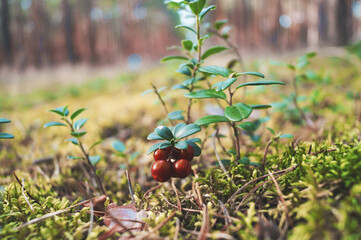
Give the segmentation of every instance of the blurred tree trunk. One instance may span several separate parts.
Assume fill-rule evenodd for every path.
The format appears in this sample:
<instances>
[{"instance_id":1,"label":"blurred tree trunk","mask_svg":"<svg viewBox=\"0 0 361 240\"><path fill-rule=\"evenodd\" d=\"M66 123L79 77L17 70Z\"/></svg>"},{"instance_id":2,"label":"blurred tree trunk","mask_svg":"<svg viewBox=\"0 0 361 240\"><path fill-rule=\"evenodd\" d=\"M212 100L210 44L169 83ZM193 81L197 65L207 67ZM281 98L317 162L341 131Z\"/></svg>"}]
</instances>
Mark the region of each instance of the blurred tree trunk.
<instances>
[{"instance_id":1,"label":"blurred tree trunk","mask_svg":"<svg viewBox=\"0 0 361 240\"><path fill-rule=\"evenodd\" d=\"M345 45L349 43L352 37L352 11L351 7L352 1L350 0L339 0L337 1L336 10L336 27L337 35L335 40L336 40L335 44L339 46Z\"/></svg>"},{"instance_id":2,"label":"blurred tree trunk","mask_svg":"<svg viewBox=\"0 0 361 240\"><path fill-rule=\"evenodd\" d=\"M10 13L8 4L8 0L2 0L1 3L1 25L3 41L3 45L6 58L5 62L10 65L12 65L13 61L12 42L10 28Z\"/></svg>"},{"instance_id":3,"label":"blurred tree trunk","mask_svg":"<svg viewBox=\"0 0 361 240\"><path fill-rule=\"evenodd\" d=\"M94 64L97 62L96 45L96 27L94 22L92 21L91 16L91 12L93 5L93 1L91 0L83 0L83 5L85 12L86 16L87 32L87 38L89 45L90 57L90 61L93 65Z\"/></svg>"},{"instance_id":4,"label":"blurred tree trunk","mask_svg":"<svg viewBox=\"0 0 361 240\"><path fill-rule=\"evenodd\" d=\"M308 2L307 11L308 28L307 37L308 47L312 48L320 46L319 45L319 10L320 0L312 0Z\"/></svg>"},{"instance_id":5,"label":"blurred tree trunk","mask_svg":"<svg viewBox=\"0 0 361 240\"><path fill-rule=\"evenodd\" d=\"M75 63L76 61L76 57L74 52L73 35L73 21L71 9L70 5L68 0L62 0L63 9L64 29L66 46L68 57L71 63Z\"/></svg>"}]
</instances>

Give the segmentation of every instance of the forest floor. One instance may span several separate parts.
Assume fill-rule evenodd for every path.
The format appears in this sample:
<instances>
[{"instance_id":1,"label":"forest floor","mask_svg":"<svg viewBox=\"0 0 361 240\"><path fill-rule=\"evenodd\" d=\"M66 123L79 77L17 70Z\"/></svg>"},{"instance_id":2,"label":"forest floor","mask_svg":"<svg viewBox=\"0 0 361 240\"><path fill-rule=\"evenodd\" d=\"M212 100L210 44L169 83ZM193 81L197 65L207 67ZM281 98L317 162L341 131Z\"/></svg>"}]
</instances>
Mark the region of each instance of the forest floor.
<instances>
[{"instance_id":1,"label":"forest floor","mask_svg":"<svg viewBox=\"0 0 361 240\"><path fill-rule=\"evenodd\" d=\"M298 81L297 98L299 109L294 103L294 85L292 72L286 68L272 64L267 60L256 60L247 65L247 70L261 72L266 75L266 80L277 80L285 82L285 86L248 88L235 97L240 101L252 104L272 103L272 109L253 111L250 120L260 122L259 128L253 132L242 131L240 160L230 159L220 146L216 148L226 166L227 173L222 172L217 162L212 136L215 129L209 126L196 135L202 139L202 155L191 162L194 172L187 178L161 184L154 181L149 171L154 158L146 153L151 144L147 137L164 117L163 109L155 94L140 95L154 83L157 87L167 86L162 95L169 108L185 110L186 106L182 90L171 90L171 86L184 80L182 76L174 74L175 66L169 65L131 73L110 70L96 75L71 78L71 73L66 73L67 83L44 87L22 92L19 85L11 91L0 90L0 117L10 119L11 123L1 125L0 131L15 135L14 140L0 140L0 239L104 239L109 236L115 239L122 237L185 239L191 238L238 239L360 239L361 213L361 143L361 85L360 60L348 55L329 57L316 57L302 72L303 78ZM96 166L106 192L106 201L95 207L78 203L100 194L84 176L87 172L80 160L72 159L67 156L81 154L77 147L65 140L71 135L60 128L42 128L46 122L59 120L57 116L47 110L68 105L70 111L85 107L86 111L81 116L89 119L84 128L88 131L83 141L86 147L99 140L103 140L93 151L102 158ZM109 226L110 202L120 205L129 204L134 211L130 214L134 221L130 225L125 221L112 233ZM212 101L198 101L192 111L193 120L217 109ZM275 133L292 134L293 138L274 139L265 155L265 149L272 136L272 128ZM124 142L125 150L120 154L112 146L115 139ZM129 170L129 175L134 193L133 205L125 169ZM228 135L227 128L220 124L220 134ZM266 172L260 166L265 156L267 160ZM229 148L233 143L224 138L223 145ZM111 222L116 225L125 216L120 214L118 220ZM299 108L306 114L304 119ZM54 216L42 217L55 212ZM25 225L32 220L37 222Z\"/></svg>"}]
</instances>

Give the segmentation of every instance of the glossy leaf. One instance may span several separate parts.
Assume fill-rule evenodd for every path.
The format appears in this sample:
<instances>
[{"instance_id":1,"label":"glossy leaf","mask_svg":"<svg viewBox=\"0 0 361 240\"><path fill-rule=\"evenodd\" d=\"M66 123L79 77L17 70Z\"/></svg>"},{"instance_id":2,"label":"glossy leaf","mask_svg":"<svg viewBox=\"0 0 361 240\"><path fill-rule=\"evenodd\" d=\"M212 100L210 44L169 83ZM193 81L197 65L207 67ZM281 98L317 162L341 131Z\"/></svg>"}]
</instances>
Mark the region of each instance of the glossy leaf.
<instances>
[{"instance_id":1,"label":"glossy leaf","mask_svg":"<svg viewBox=\"0 0 361 240\"><path fill-rule=\"evenodd\" d=\"M140 95L143 96L150 93L154 92L154 90L153 89L150 89L146 90Z\"/></svg>"},{"instance_id":2,"label":"glossy leaf","mask_svg":"<svg viewBox=\"0 0 361 240\"><path fill-rule=\"evenodd\" d=\"M181 123L177 124L177 125L173 127L172 132L174 136L177 136L180 131L187 126L185 123Z\"/></svg>"},{"instance_id":3,"label":"glossy leaf","mask_svg":"<svg viewBox=\"0 0 361 240\"><path fill-rule=\"evenodd\" d=\"M75 130L79 130L80 128L84 126L84 125L88 120L88 118L82 118L84 119L80 119L76 121L73 125L73 126Z\"/></svg>"},{"instance_id":4,"label":"glossy leaf","mask_svg":"<svg viewBox=\"0 0 361 240\"><path fill-rule=\"evenodd\" d=\"M190 69L187 67L183 67L176 70L176 72L178 72L187 76L191 77L192 73Z\"/></svg>"},{"instance_id":5,"label":"glossy leaf","mask_svg":"<svg viewBox=\"0 0 361 240\"><path fill-rule=\"evenodd\" d=\"M119 152L122 153L124 152L126 148L123 142L118 140L113 140L111 144L114 149Z\"/></svg>"},{"instance_id":6,"label":"glossy leaf","mask_svg":"<svg viewBox=\"0 0 361 240\"><path fill-rule=\"evenodd\" d=\"M215 54L219 53L223 51L228 50L228 48L223 46L213 46L206 50L202 56L202 60L203 60Z\"/></svg>"},{"instance_id":7,"label":"glossy leaf","mask_svg":"<svg viewBox=\"0 0 361 240\"><path fill-rule=\"evenodd\" d=\"M211 5L207 7L202 10L199 15L200 20L202 20L209 11L217 9L216 8L216 7L215 5Z\"/></svg>"},{"instance_id":8,"label":"glossy leaf","mask_svg":"<svg viewBox=\"0 0 361 240\"><path fill-rule=\"evenodd\" d=\"M227 89L229 87L235 82L237 81L237 78L230 78L226 80L221 82L215 83L212 87L212 88L216 88L216 91L223 91Z\"/></svg>"},{"instance_id":9,"label":"glossy leaf","mask_svg":"<svg viewBox=\"0 0 361 240\"><path fill-rule=\"evenodd\" d=\"M77 110L70 116L70 119L73 120L84 111L87 109L85 108L81 108Z\"/></svg>"},{"instance_id":10,"label":"glossy leaf","mask_svg":"<svg viewBox=\"0 0 361 240\"><path fill-rule=\"evenodd\" d=\"M227 117L230 121L237 122L242 120L246 118L251 114L253 109L249 106L245 104L241 103L238 103L232 106L229 106L225 108L225 117Z\"/></svg>"},{"instance_id":11,"label":"glossy leaf","mask_svg":"<svg viewBox=\"0 0 361 240\"><path fill-rule=\"evenodd\" d=\"M70 139L66 139L65 141L73 143L75 145L79 145L78 139L74 138L68 138Z\"/></svg>"},{"instance_id":12,"label":"glossy leaf","mask_svg":"<svg viewBox=\"0 0 361 240\"><path fill-rule=\"evenodd\" d=\"M184 28L192 32L197 35L197 32L195 30L188 26L184 25L178 25L174 28L178 29L179 28Z\"/></svg>"},{"instance_id":13,"label":"glossy leaf","mask_svg":"<svg viewBox=\"0 0 361 240\"><path fill-rule=\"evenodd\" d=\"M195 0L191 2L190 1L189 6L190 8L195 15L198 16L201 12L205 4L206 0Z\"/></svg>"},{"instance_id":14,"label":"glossy leaf","mask_svg":"<svg viewBox=\"0 0 361 240\"><path fill-rule=\"evenodd\" d=\"M172 89L172 90L183 89L188 90L190 89L186 86L181 84L177 84L173 86Z\"/></svg>"},{"instance_id":15,"label":"glossy leaf","mask_svg":"<svg viewBox=\"0 0 361 240\"><path fill-rule=\"evenodd\" d=\"M228 22L227 20L218 20L220 21L216 21L214 24L214 26L216 30L220 30L222 26Z\"/></svg>"},{"instance_id":16,"label":"glossy leaf","mask_svg":"<svg viewBox=\"0 0 361 240\"><path fill-rule=\"evenodd\" d=\"M268 127L266 128L273 134L271 135L275 135L275 132L272 128Z\"/></svg>"},{"instance_id":17,"label":"glossy leaf","mask_svg":"<svg viewBox=\"0 0 361 240\"><path fill-rule=\"evenodd\" d=\"M167 56L163 58L159 61L162 63L172 60L188 60L188 58L183 56Z\"/></svg>"},{"instance_id":18,"label":"glossy leaf","mask_svg":"<svg viewBox=\"0 0 361 240\"><path fill-rule=\"evenodd\" d=\"M265 77L262 73L256 72L241 72L243 73L238 73L234 75L237 77L241 75L248 75L255 76L263 78Z\"/></svg>"},{"instance_id":19,"label":"glossy leaf","mask_svg":"<svg viewBox=\"0 0 361 240\"><path fill-rule=\"evenodd\" d=\"M67 105L66 107L59 107L55 109L49 110L49 112L52 112L57 114L63 117L68 116L69 112Z\"/></svg>"},{"instance_id":20,"label":"glossy leaf","mask_svg":"<svg viewBox=\"0 0 361 240\"><path fill-rule=\"evenodd\" d=\"M251 132L257 130L258 126L253 122L243 122L238 125L236 126L239 127Z\"/></svg>"},{"instance_id":21,"label":"glossy leaf","mask_svg":"<svg viewBox=\"0 0 361 240\"><path fill-rule=\"evenodd\" d=\"M196 156L200 156L201 152L201 148L195 143L189 140L186 140L187 144L191 146L192 147L194 151L194 155Z\"/></svg>"},{"instance_id":22,"label":"glossy leaf","mask_svg":"<svg viewBox=\"0 0 361 240\"><path fill-rule=\"evenodd\" d=\"M58 122L49 122L43 125L45 126L42 127L46 128L54 126L66 126L66 124Z\"/></svg>"},{"instance_id":23,"label":"glossy leaf","mask_svg":"<svg viewBox=\"0 0 361 240\"><path fill-rule=\"evenodd\" d=\"M278 81L260 81L256 82L250 82L241 84L237 86L237 89L242 87L249 86L253 86L270 85L285 85L285 83Z\"/></svg>"},{"instance_id":24,"label":"glossy leaf","mask_svg":"<svg viewBox=\"0 0 361 240\"><path fill-rule=\"evenodd\" d=\"M167 115L170 120L184 120L184 118L182 114L184 111L175 111L171 112Z\"/></svg>"},{"instance_id":25,"label":"glossy leaf","mask_svg":"<svg viewBox=\"0 0 361 240\"><path fill-rule=\"evenodd\" d=\"M229 121L225 116L217 115L209 115L204 117L203 117L197 120L195 123L196 124L200 126L201 126L214 123L225 122L229 122Z\"/></svg>"},{"instance_id":26,"label":"glossy leaf","mask_svg":"<svg viewBox=\"0 0 361 240\"><path fill-rule=\"evenodd\" d=\"M6 123L10 123L11 121L7 119L3 118L0 118L0 124Z\"/></svg>"},{"instance_id":27,"label":"glossy leaf","mask_svg":"<svg viewBox=\"0 0 361 240\"><path fill-rule=\"evenodd\" d=\"M188 147L188 143L187 145L186 141L180 141L176 143L175 146L176 148L181 149L187 149Z\"/></svg>"},{"instance_id":28,"label":"glossy leaf","mask_svg":"<svg viewBox=\"0 0 361 240\"><path fill-rule=\"evenodd\" d=\"M156 134L157 134L164 139L170 141L174 137L171 131L168 127L164 126L159 126L154 130Z\"/></svg>"},{"instance_id":29,"label":"glossy leaf","mask_svg":"<svg viewBox=\"0 0 361 240\"><path fill-rule=\"evenodd\" d=\"M81 132L71 132L71 135L74 137L78 138L83 136L88 132L83 131Z\"/></svg>"},{"instance_id":30,"label":"glossy leaf","mask_svg":"<svg viewBox=\"0 0 361 240\"><path fill-rule=\"evenodd\" d=\"M100 161L101 159L102 158L98 155L93 155L95 156L89 156L89 159L93 166L97 165Z\"/></svg>"},{"instance_id":31,"label":"glossy leaf","mask_svg":"<svg viewBox=\"0 0 361 240\"><path fill-rule=\"evenodd\" d=\"M154 132L150 133L147 137L147 140L163 140L163 138L159 136L159 135Z\"/></svg>"},{"instance_id":32,"label":"glossy leaf","mask_svg":"<svg viewBox=\"0 0 361 240\"><path fill-rule=\"evenodd\" d=\"M100 140L96 142L92 145L91 146L89 149L89 151L99 144L103 142L103 140Z\"/></svg>"},{"instance_id":33,"label":"glossy leaf","mask_svg":"<svg viewBox=\"0 0 361 240\"><path fill-rule=\"evenodd\" d=\"M11 134L7 133L0 133L0 139L11 139L15 137Z\"/></svg>"},{"instance_id":34,"label":"glossy leaf","mask_svg":"<svg viewBox=\"0 0 361 240\"><path fill-rule=\"evenodd\" d=\"M205 66L207 67L203 67L199 68L199 71L205 73L213 74L216 75L220 75L224 77L226 77L230 74L229 73L228 69L218 66Z\"/></svg>"},{"instance_id":35,"label":"glossy leaf","mask_svg":"<svg viewBox=\"0 0 361 240\"><path fill-rule=\"evenodd\" d=\"M189 136L200 131L201 131L201 127L198 125L194 124L190 124L185 126L184 127L177 131L175 136L177 139L181 139Z\"/></svg>"},{"instance_id":36,"label":"glossy leaf","mask_svg":"<svg viewBox=\"0 0 361 240\"><path fill-rule=\"evenodd\" d=\"M189 142L194 142L192 143L197 142L201 142L201 139L199 138L193 138L186 140L187 144Z\"/></svg>"},{"instance_id":37,"label":"glossy leaf","mask_svg":"<svg viewBox=\"0 0 361 240\"><path fill-rule=\"evenodd\" d=\"M224 92L217 92L216 90L212 89L207 89L205 90L201 90L188 93L187 93L183 96L190 98L200 99L211 98L215 98L226 99L226 96Z\"/></svg>"},{"instance_id":38,"label":"glossy leaf","mask_svg":"<svg viewBox=\"0 0 361 240\"><path fill-rule=\"evenodd\" d=\"M158 143L157 143L150 147L148 151L147 150L147 154L149 154L157 150L161 145L162 144L167 142L160 142Z\"/></svg>"}]
</instances>

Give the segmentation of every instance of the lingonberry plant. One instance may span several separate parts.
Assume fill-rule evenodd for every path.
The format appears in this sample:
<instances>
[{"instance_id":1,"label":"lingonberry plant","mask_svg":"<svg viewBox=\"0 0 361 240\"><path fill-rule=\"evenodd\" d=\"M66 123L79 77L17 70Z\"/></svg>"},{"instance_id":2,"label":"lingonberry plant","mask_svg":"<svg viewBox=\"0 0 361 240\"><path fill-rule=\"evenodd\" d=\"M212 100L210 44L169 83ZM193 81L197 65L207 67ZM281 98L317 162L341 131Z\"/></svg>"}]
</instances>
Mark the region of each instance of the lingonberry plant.
<instances>
[{"instance_id":1,"label":"lingonberry plant","mask_svg":"<svg viewBox=\"0 0 361 240\"><path fill-rule=\"evenodd\" d=\"M165 169L172 169L170 164L175 157L176 149L188 149L187 143L195 150L195 155L200 154L200 149L194 142L196 140L177 141L181 138L188 137L178 133L185 131L179 129L186 128L194 129L193 134L199 131L201 126L207 126L211 124L218 124L225 121L232 130L234 139L235 159L241 160L240 147L240 128L247 130L257 129L253 122L242 122L247 119L254 109L265 109L272 106L263 104L257 105L251 105L240 102L235 102L234 97L239 89L250 86L273 85L284 85L284 83L279 81L267 81L245 82L235 85L241 76L253 76L264 79L264 75L258 72L251 71L247 72L239 72L231 70L232 65L228 68L220 66L202 66L209 57L229 49L223 46L212 46L203 52L204 41L214 35L222 37L237 55L238 51L228 40L228 30L222 28L226 22L222 21L216 22L213 29L207 31L203 30L203 21L207 13L216 8L214 5L206 6L206 0L196 0L192 1L166 1L169 7L178 10L185 11L194 18L195 28L187 25L179 25L175 28L181 28L195 35L195 40L186 39L182 40L181 47L177 47L183 52L183 55L173 56L167 56L160 61L164 62L174 60L182 61L177 70L181 74L185 75L186 79L181 84L177 84L172 87L173 90L182 89L188 91L184 95L188 100L188 105L186 108L186 117L182 123L170 128L163 126L156 128L154 133L148 136L148 140L168 140L165 142L159 143L151 147L148 153L161 149L171 149L163 152L156 153L154 157L164 161L154 163L152 169L153 177L158 181L166 181L171 177L170 174L165 174L161 178L157 178L160 172L166 172L166 170L158 171L158 165ZM195 99L212 99L223 111L223 115L208 115L200 118L193 123L191 111ZM165 103L162 99L157 89L153 85L153 89L145 92L155 92L162 103L164 108L168 113ZM212 84L211 81L213 77L223 78L223 80ZM242 60L238 53L238 62ZM197 142L201 141L196 138ZM163 162L167 159L171 160ZM176 167L177 163L173 166Z\"/></svg>"},{"instance_id":2,"label":"lingonberry plant","mask_svg":"<svg viewBox=\"0 0 361 240\"><path fill-rule=\"evenodd\" d=\"M11 139L15 137L11 134L7 133L1 133L0 131L0 139ZM7 119L3 118L0 118L0 125L6 123L10 123L11 121Z\"/></svg>"},{"instance_id":3,"label":"lingonberry plant","mask_svg":"<svg viewBox=\"0 0 361 240\"><path fill-rule=\"evenodd\" d=\"M52 127L56 126L68 127L71 137L65 140L77 146L78 146L81 151L83 156L79 157L80 156L68 156L68 159L76 160L77 159L81 160L85 160L87 164L90 169L91 180L97 184L103 194L106 195L105 190L99 177L96 172L95 166L102 158L98 155L90 155L89 153L94 147L102 142L101 140L94 143L87 151L82 143L81 139L87 132L80 129L84 126L88 119L87 118L83 118L76 120L76 119L82 112L86 110L86 108L82 108L78 109L71 114L67 106L65 107L59 107L55 109L49 110L49 112L52 112L60 116L61 122L54 121L44 124L44 128Z\"/></svg>"}]
</instances>

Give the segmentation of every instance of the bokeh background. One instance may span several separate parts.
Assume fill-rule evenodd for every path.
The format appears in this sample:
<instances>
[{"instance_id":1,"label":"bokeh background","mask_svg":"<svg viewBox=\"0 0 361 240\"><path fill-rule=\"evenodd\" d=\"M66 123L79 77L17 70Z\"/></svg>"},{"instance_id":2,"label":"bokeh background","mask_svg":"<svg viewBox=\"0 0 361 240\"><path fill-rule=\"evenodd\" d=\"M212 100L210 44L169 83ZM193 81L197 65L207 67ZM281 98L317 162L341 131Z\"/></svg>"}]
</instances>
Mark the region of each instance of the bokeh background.
<instances>
[{"instance_id":1,"label":"bokeh background","mask_svg":"<svg viewBox=\"0 0 361 240\"><path fill-rule=\"evenodd\" d=\"M18 71L23 71L29 68L39 68L56 67L63 64L85 64L95 66L107 66L112 65L132 71L150 63L156 64L161 57L168 53L167 47L178 44L186 33L181 30L175 30L174 26L181 23L192 25L193 21L181 12L177 13L168 10L162 0L5 0L1 0L0 64L0 68L9 67ZM229 19L230 27L223 29L224 33L229 32L230 40L238 47L243 55L252 54L278 54L299 49L332 46L342 46L358 40L361 36L361 1L355 0L212 0L210 4L216 3L218 9L208 16L209 20ZM5 77L3 72L1 78Z\"/></svg>"}]
</instances>

